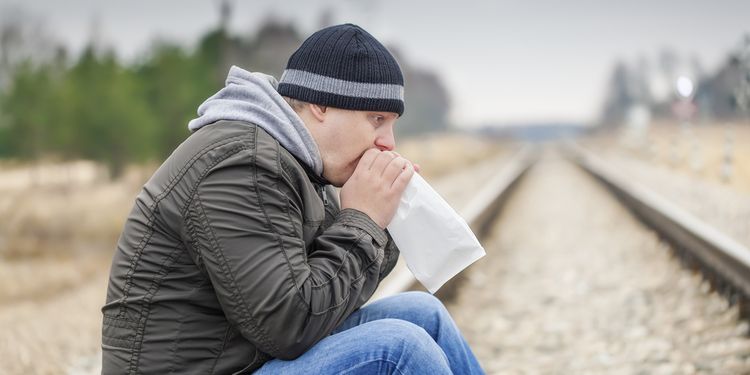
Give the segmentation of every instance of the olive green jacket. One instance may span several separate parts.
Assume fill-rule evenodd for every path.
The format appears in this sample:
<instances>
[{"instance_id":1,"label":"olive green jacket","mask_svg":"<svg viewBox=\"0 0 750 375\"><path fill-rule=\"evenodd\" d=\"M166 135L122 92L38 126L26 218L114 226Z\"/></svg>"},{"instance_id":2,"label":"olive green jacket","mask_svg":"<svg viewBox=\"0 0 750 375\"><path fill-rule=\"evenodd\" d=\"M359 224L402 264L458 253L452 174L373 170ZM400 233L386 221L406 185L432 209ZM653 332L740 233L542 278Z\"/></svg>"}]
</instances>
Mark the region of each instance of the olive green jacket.
<instances>
[{"instance_id":1,"label":"olive green jacket","mask_svg":"<svg viewBox=\"0 0 750 375\"><path fill-rule=\"evenodd\" d=\"M352 209L339 210L334 188L308 170L263 129L247 122L222 121L202 127L181 144L143 187L128 218L114 254L102 322L103 374L169 373L224 374L251 372L271 358L294 359L322 339L371 297L379 283L393 267L399 254L389 235L362 212Z\"/></svg>"}]
</instances>

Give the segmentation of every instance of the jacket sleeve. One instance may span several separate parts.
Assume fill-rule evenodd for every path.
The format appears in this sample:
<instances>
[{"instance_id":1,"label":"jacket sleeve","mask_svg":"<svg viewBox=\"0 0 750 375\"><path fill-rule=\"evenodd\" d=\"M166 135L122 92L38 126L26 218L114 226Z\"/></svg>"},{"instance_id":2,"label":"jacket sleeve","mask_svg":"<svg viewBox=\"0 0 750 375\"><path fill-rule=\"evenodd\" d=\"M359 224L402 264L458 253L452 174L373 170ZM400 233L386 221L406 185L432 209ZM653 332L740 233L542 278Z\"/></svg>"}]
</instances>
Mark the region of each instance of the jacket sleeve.
<instances>
[{"instance_id":1,"label":"jacket sleeve","mask_svg":"<svg viewBox=\"0 0 750 375\"><path fill-rule=\"evenodd\" d=\"M395 266L398 260L400 253L400 251L393 240L389 232L386 230L387 239L387 243L384 249L384 259L381 266L380 277L381 281L390 273Z\"/></svg>"},{"instance_id":2,"label":"jacket sleeve","mask_svg":"<svg viewBox=\"0 0 750 375\"><path fill-rule=\"evenodd\" d=\"M339 212L332 225L315 239L310 250L306 252L302 237L303 215L301 201L288 176L281 175L281 168L255 163L234 163L229 160L217 165L198 185L188 206L186 225L190 245L209 277L227 319L238 328L242 335L262 351L276 358L287 359L296 358L325 336L371 297L379 281L385 248L389 237L364 213L349 208Z\"/></svg>"}]
</instances>

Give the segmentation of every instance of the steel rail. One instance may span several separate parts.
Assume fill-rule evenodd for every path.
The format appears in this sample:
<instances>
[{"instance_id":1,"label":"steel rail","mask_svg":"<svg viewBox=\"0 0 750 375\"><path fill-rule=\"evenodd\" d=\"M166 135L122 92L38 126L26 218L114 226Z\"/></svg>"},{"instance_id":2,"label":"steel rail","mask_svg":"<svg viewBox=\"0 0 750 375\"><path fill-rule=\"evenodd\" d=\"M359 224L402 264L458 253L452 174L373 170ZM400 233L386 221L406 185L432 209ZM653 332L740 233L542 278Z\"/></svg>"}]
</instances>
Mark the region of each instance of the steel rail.
<instances>
[{"instance_id":1,"label":"steel rail","mask_svg":"<svg viewBox=\"0 0 750 375\"><path fill-rule=\"evenodd\" d=\"M730 302L739 304L740 312L743 317L748 318L750 311L750 249L741 244L707 224L695 216L634 181L627 179L591 152L571 142L565 148L569 157L581 168L608 188L632 212L646 225L656 230L659 235L672 245L679 257L689 266L699 269L716 290L728 297Z\"/></svg>"}]
</instances>

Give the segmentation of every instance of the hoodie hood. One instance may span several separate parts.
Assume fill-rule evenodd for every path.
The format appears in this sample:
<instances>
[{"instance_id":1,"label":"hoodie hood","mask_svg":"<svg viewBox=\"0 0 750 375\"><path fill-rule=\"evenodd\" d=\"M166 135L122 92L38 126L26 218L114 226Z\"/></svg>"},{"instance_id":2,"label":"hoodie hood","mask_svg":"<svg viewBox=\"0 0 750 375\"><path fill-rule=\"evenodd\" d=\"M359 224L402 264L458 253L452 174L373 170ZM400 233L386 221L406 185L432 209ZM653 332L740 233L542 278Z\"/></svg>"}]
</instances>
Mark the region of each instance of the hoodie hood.
<instances>
[{"instance_id":1,"label":"hoodie hood","mask_svg":"<svg viewBox=\"0 0 750 375\"><path fill-rule=\"evenodd\" d=\"M301 119L277 91L277 82L274 77L258 72L253 73L233 65L230 70L224 87L201 104L198 109L198 117L189 122L188 128L193 132L206 125L222 120L232 120L252 123L262 128L279 142L282 146L314 172L318 176L322 176L323 166L319 150L312 136Z\"/></svg>"}]
</instances>

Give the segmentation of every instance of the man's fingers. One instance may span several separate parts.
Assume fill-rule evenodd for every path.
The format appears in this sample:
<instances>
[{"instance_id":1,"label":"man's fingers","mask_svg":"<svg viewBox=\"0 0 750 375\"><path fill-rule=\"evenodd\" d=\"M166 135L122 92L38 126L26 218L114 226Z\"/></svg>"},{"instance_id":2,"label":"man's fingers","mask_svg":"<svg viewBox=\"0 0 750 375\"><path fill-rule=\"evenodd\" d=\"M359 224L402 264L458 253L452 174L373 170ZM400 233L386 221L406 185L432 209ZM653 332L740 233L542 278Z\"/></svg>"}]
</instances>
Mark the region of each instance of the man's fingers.
<instances>
[{"instance_id":1,"label":"man's fingers","mask_svg":"<svg viewBox=\"0 0 750 375\"><path fill-rule=\"evenodd\" d=\"M371 148L364 152L360 159L357 166L354 170L367 170L371 169L372 165L376 158L381 152L381 151L375 148Z\"/></svg>"},{"instance_id":2,"label":"man's fingers","mask_svg":"<svg viewBox=\"0 0 750 375\"><path fill-rule=\"evenodd\" d=\"M404 169L409 162L402 157L396 157L390 162L386 168L383 173L383 178L388 184L388 186L391 186L393 182L396 178Z\"/></svg>"},{"instance_id":3,"label":"man's fingers","mask_svg":"<svg viewBox=\"0 0 750 375\"><path fill-rule=\"evenodd\" d=\"M403 192L408 184L410 180L414 175L415 171L411 163L407 163L406 167L401 171L401 173L397 176L392 185L392 189L399 192Z\"/></svg>"},{"instance_id":4,"label":"man's fingers","mask_svg":"<svg viewBox=\"0 0 750 375\"><path fill-rule=\"evenodd\" d=\"M392 152L388 151L383 151L378 155L372 164L370 169L374 174L379 176L382 175L385 169L389 164L396 156Z\"/></svg>"},{"instance_id":5,"label":"man's fingers","mask_svg":"<svg viewBox=\"0 0 750 375\"><path fill-rule=\"evenodd\" d=\"M412 165L416 173L420 173L421 171L421 167L420 165L416 163L410 162ZM401 157L402 157L402 155L395 151L390 151L393 152L396 156Z\"/></svg>"}]
</instances>

